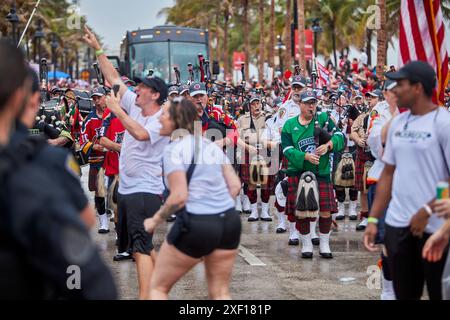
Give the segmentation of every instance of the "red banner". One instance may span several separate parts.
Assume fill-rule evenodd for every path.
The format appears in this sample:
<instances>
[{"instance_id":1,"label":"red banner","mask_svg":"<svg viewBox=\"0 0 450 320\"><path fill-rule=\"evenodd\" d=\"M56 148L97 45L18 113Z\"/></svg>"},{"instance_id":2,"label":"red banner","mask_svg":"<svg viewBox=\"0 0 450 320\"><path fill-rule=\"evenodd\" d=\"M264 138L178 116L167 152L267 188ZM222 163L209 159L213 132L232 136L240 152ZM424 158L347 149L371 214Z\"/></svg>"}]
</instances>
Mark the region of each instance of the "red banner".
<instances>
[{"instance_id":1,"label":"red banner","mask_svg":"<svg viewBox=\"0 0 450 320\"><path fill-rule=\"evenodd\" d=\"M305 59L308 60L312 60L313 58L313 53L314 39L312 30L306 28L305 33L305 49L304 47L305 53ZM299 46L298 31L296 28L295 33L295 55L296 59L299 59Z\"/></svg>"},{"instance_id":2,"label":"red banner","mask_svg":"<svg viewBox=\"0 0 450 320\"><path fill-rule=\"evenodd\" d=\"M245 63L245 53L243 52L233 52L233 60L234 70L238 71L241 70L241 64L244 63Z\"/></svg>"}]
</instances>

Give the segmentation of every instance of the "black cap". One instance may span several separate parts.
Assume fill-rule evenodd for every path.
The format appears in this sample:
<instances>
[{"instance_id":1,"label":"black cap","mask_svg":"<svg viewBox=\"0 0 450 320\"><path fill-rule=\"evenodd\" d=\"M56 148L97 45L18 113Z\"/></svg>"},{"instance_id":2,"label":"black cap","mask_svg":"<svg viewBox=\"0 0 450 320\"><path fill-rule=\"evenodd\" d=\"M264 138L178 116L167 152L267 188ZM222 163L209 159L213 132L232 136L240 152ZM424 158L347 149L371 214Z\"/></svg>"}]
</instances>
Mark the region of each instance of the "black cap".
<instances>
[{"instance_id":1,"label":"black cap","mask_svg":"<svg viewBox=\"0 0 450 320\"><path fill-rule=\"evenodd\" d=\"M299 85L303 87L306 87L307 84L307 80L303 77L299 75L296 76L295 75L292 81L291 85L295 85L293 84Z\"/></svg>"},{"instance_id":2,"label":"black cap","mask_svg":"<svg viewBox=\"0 0 450 320\"><path fill-rule=\"evenodd\" d=\"M387 91L390 90L394 89L397 85L397 82L394 80L389 79L385 80L384 84L383 89Z\"/></svg>"},{"instance_id":3,"label":"black cap","mask_svg":"<svg viewBox=\"0 0 450 320\"><path fill-rule=\"evenodd\" d=\"M143 84L147 86L160 93L160 99L158 100L166 100L168 95L168 89L166 84L161 78L157 77L147 77L142 80L142 84Z\"/></svg>"},{"instance_id":4,"label":"black cap","mask_svg":"<svg viewBox=\"0 0 450 320\"><path fill-rule=\"evenodd\" d=\"M103 96L107 94L105 88L102 86L98 86L100 87L96 87L92 90L91 95L91 99L94 96Z\"/></svg>"},{"instance_id":5,"label":"black cap","mask_svg":"<svg viewBox=\"0 0 450 320\"><path fill-rule=\"evenodd\" d=\"M412 61L403 66L399 71L395 72L390 72L386 74L387 78L395 81L407 79L409 81L422 84L424 88L431 89L435 88L436 84L436 74L434 70L427 62L421 61Z\"/></svg>"},{"instance_id":6,"label":"black cap","mask_svg":"<svg viewBox=\"0 0 450 320\"><path fill-rule=\"evenodd\" d=\"M198 94L207 95L206 87L204 83L200 83L196 82L192 84L191 83L190 90L190 94L192 97Z\"/></svg>"},{"instance_id":7,"label":"black cap","mask_svg":"<svg viewBox=\"0 0 450 320\"><path fill-rule=\"evenodd\" d=\"M256 94L252 94L250 98L250 101L248 102L252 103L254 101L261 101L261 97L260 96Z\"/></svg>"},{"instance_id":8,"label":"black cap","mask_svg":"<svg viewBox=\"0 0 450 320\"><path fill-rule=\"evenodd\" d=\"M383 92L381 90L377 89L375 89L375 90L371 92L367 92L365 95L366 97L369 96L376 97L380 99L381 99L385 96L383 96Z\"/></svg>"},{"instance_id":9,"label":"black cap","mask_svg":"<svg viewBox=\"0 0 450 320\"><path fill-rule=\"evenodd\" d=\"M179 93L178 88L177 86L170 86L168 89L168 95L170 95L174 93L178 94Z\"/></svg>"}]
</instances>

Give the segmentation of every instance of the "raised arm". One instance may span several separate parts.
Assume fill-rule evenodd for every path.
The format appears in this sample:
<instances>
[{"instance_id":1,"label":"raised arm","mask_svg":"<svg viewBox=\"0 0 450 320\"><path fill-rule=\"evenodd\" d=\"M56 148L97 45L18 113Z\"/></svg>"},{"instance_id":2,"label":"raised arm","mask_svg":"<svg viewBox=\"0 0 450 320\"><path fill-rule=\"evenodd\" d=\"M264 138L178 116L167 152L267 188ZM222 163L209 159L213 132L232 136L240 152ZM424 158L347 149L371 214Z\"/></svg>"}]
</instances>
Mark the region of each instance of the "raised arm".
<instances>
[{"instance_id":1,"label":"raised arm","mask_svg":"<svg viewBox=\"0 0 450 320\"><path fill-rule=\"evenodd\" d=\"M108 82L112 85L119 84L120 88L119 92L122 97L127 90L127 86L122 82L119 74L116 70L113 65L108 59L103 50L94 33L91 32L87 26L85 26L85 34L83 40L92 48L96 51L96 55L98 60L101 71Z\"/></svg>"}]
</instances>

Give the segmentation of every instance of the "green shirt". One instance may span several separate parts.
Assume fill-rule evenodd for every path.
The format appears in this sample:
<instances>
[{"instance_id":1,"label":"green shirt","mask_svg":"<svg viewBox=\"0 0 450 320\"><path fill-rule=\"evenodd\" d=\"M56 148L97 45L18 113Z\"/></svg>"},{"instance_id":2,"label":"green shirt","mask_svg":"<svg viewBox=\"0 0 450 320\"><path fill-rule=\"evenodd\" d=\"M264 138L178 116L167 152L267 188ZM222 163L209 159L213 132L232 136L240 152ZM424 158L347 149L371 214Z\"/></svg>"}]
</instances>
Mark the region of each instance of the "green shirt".
<instances>
[{"instance_id":1,"label":"green shirt","mask_svg":"<svg viewBox=\"0 0 450 320\"><path fill-rule=\"evenodd\" d=\"M286 172L288 176L292 176L301 175L303 172L310 171L316 174L317 178L323 181L331 182L330 152L320 157L319 165L314 165L305 159L306 153L314 154L316 149L314 134L315 120L313 119L309 124L304 126L299 123L299 117L295 117L286 121L281 134L281 141L283 152L289 163L288 168ZM344 136L340 130L336 127L334 123L325 112L318 114L318 122L320 127L323 128L328 120L328 132L333 132L331 140L333 144L333 151L337 152L343 150L345 146L345 141Z\"/></svg>"}]
</instances>

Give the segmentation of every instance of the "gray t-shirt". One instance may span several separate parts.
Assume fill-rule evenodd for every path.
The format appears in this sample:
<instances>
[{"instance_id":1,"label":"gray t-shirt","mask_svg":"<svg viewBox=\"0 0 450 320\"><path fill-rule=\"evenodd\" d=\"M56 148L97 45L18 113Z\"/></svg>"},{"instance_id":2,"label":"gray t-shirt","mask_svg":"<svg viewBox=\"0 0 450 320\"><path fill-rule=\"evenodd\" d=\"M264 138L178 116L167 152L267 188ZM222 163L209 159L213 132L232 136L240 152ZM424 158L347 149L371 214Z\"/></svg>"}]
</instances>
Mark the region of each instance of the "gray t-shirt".
<instances>
[{"instance_id":1,"label":"gray t-shirt","mask_svg":"<svg viewBox=\"0 0 450 320\"><path fill-rule=\"evenodd\" d=\"M224 153L223 150L209 140L202 137L197 142L198 152L194 160L196 165L188 187L188 199L186 203L186 207L187 211L193 214L218 214L234 207L234 201L229 191L223 174L222 165L230 162L228 158ZM169 144L164 151L164 174L167 187L170 189L167 180L168 175L176 171L180 171L187 172L192 160L194 149L194 137L190 134Z\"/></svg>"},{"instance_id":2,"label":"gray t-shirt","mask_svg":"<svg viewBox=\"0 0 450 320\"><path fill-rule=\"evenodd\" d=\"M118 190L120 194L129 194L141 192L157 194L162 194L164 187L162 180L162 154L165 147L169 142L169 138L160 136L159 133L161 126L159 119L162 111L161 110L152 116L142 116L142 109L135 105L136 94L128 89L121 101L121 107L127 112L129 116L135 120L146 129L150 137L150 141L138 141L126 130L121 149L119 164L119 170L120 178Z\"/></svg>"},{"instance_id":3,"label":"gray t-shirt","mask_svg":"<svg viewBox=\"0 0 450 320\"><path fill-rule=\"evenodd\" d=\"M436 197L436 187L439 181L447 181L449 177L448 167L450 163L450 113L440 107L439 109L421 116L411 115L410 111L401 114L394 119L389 129L387 141L383 157L383 161L387 164L396 166L393 179L392 196L386 216L386 224L395 227L409 227L412 216L424 205ZM424 232L433 233L443 224L444 220L433 214ZM445 160L442 152L441 147L445 155Z\"/></svg>"}]
</instances>

